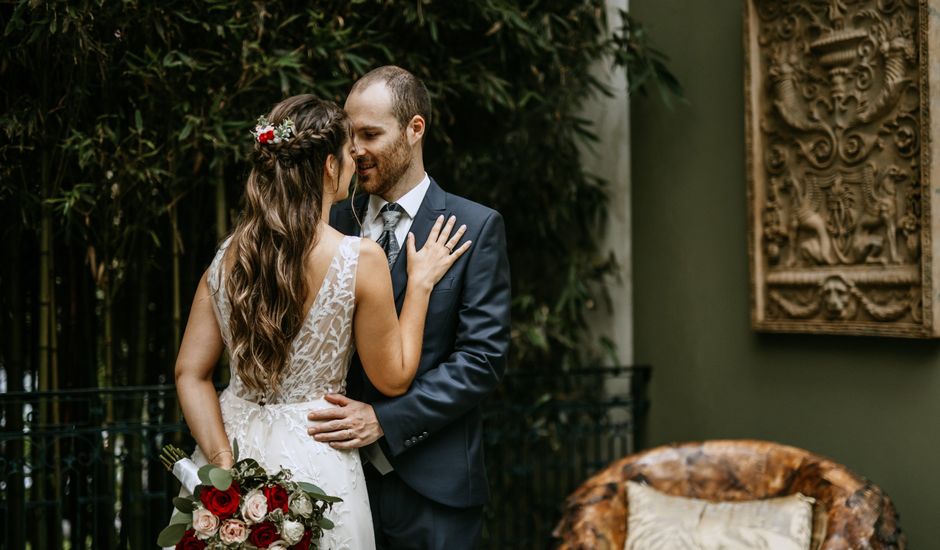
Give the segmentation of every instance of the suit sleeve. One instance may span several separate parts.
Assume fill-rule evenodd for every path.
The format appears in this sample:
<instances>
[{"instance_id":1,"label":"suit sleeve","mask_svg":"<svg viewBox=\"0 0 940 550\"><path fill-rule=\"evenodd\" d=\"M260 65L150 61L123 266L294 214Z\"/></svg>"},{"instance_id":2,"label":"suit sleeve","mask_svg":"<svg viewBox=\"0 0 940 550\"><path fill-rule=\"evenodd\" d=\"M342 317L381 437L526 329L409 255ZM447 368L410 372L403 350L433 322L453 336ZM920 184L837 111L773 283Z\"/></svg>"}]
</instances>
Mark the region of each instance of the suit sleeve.
<instances>
[{"instance_id":1,"label":"suit sleeve","mask_svg":"<svg viewBox=\"0 0 940 550\"><path fill-rule=\"evenodd\" d=\"M409 391L402 396L373 404L376 415L385 433L386 442L392 454L396 456L410 448L404 444L407 439L422 435L426 437L459 418L478 405L499 383L505 370L510 337L510 269L507 255L504 223L499 213L494 212L485 220L478 238L471 249L461 292L454 351L445 361L417 376Z\"/></svg>"}]
</instances>

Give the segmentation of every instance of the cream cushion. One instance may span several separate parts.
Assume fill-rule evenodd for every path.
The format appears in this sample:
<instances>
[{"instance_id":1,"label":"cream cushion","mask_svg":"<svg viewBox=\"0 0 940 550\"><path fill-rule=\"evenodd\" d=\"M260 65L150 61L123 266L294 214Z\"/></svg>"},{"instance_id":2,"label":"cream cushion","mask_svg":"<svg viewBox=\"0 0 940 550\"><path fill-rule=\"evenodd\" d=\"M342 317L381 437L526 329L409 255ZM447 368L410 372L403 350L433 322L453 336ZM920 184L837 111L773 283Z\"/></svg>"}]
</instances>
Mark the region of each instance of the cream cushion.
<instances>
[{"instance_id":1,"label":"cream cushion","mask_svg":"<svg viewBox=\"0 0 940 550\"><path fill-rule=\"evenodd\" d=\"M666 495L643 484L626 481L629 512L626 550L810 550L813 499L797 494L785 497L743 502L717 502Z\"/></svg>"}]
</instances>

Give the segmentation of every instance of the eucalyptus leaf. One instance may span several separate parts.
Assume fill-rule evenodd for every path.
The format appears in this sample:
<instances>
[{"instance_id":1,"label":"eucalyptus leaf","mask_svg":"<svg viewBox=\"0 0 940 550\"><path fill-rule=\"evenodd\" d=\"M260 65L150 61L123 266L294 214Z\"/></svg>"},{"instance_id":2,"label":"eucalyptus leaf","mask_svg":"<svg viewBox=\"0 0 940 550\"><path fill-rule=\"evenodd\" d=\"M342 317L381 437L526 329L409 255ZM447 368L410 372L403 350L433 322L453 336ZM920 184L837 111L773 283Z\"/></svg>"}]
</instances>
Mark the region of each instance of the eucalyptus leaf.
<instances>
[{"instance_id":1,"label":"eucalyptus leaf","mask_svg":"<svg viewBox=\"0 0 940 550\"><path fill-rule=\"evenodd\" d=\"M326 494L323 490L317 486L313 484L308 482L301 481L296 483L302 490L308 493L319 495Z\"/></svg>"},{"instance_id":2,"label":"eucalyptus leaf","mask_svg":"<svg viewBox=\"0 0 940 550\"><path fill-rule=\"evenodd\" d=\"M233 481L232 473L228 470L221 468L215 468L210 470L208 475L213 486L220 491L225 491L229 489Z\"/></svg>"},{"instance_id":3,"label":"eucalyptus leaf","mask_svg":"<svg viewBox=\"0 0 940 550\"><path fill-rule=\"evenodd\" d=\"M218 468L213 464L207 464L199 468L197 474L199 478L203 485L208 485L212 484L209 474L212 470Z\"/></svg>"},{"instance_id":4,"label":"eucalyptus leaf","mask_svg":"<svg viewBox=\"0 0 940 550\"><path fill-rule=\"evenodd\" d=\"M169 524L183 524L185 525L191 522L192 518L191 514L179 512L174 512L170 519Z\"/></svg>"},{"instance_id":5,"label":"eucalyptus leaf","mask_svg":"<svg viewBox=\"0 0 940 550\"><path fill-rule=\"evenodd\" d=\"M174 497L172 501L175 508L183 513L191 514L194 509L194 502L190 498L180 497Z\"/></svg>"},{"instance_id":6,"label":"eucalyptus leaf","mask_svg":"<svg viewBox=\"0 0 940 550\"><path fill-rule=\"evenodd\" d=\"M157 541L157 545L161 547L174 547L181 540L187 529L186 525L181 523L171 523L158 534Z\"/></svg>"}]
</instances>

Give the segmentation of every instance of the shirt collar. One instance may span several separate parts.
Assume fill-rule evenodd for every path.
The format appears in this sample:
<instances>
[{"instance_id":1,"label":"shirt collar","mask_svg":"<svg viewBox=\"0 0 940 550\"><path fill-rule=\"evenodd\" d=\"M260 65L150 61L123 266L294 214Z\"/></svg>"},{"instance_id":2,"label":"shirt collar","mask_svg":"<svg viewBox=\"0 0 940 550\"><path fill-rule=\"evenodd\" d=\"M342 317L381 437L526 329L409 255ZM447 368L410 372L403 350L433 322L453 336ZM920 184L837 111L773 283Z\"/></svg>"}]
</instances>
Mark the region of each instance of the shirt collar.
<instances>
[{"instance_id":1,"label":"shirt collar","mask_svg":"<svg viewBox=\"0 0 940 550\"><path fill-rule=\"evenodd\" d=\"M412 220L414 219L430 185L430 179L426 172L423 179L416 186L396 201ZM373 219L379 216L382 207L383 207L389 202L377 195L371 195L370 200L369 209L371 210Z\"/></svg>"}]
</instances>

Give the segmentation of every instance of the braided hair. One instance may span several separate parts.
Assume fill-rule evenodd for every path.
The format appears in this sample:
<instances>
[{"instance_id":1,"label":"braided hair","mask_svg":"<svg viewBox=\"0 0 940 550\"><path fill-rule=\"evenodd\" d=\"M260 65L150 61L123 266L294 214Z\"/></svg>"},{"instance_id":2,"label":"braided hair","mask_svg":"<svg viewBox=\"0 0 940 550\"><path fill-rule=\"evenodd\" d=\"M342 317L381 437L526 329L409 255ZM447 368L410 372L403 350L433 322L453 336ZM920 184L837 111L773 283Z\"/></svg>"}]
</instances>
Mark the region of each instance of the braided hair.
<instances>
[{"instance_id":1,"label":"braided hair","mask_svg":"<svg viewBox=\"0 0 940 550\"><path fill-rule=\"evenodd\" d=\"M308 291L304 269L307 256L318 240L317 229L321 218L324 193L324 166L330 154L336 157L342 170L346 144L352 133L348 116L336 104L308 94L290 97L275 105L266 118L276 125L288 117L294 122L294 137L278 142L255 142L251 156L252 168L248 177L243 203L243 212L234 230L230 250L234 257L225 285L231 304L230 328L232 365L247 389L257 393L277 392L288 361L292 343L302 324Z\"/></svg>"}]
</instances>

